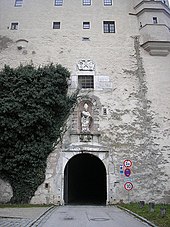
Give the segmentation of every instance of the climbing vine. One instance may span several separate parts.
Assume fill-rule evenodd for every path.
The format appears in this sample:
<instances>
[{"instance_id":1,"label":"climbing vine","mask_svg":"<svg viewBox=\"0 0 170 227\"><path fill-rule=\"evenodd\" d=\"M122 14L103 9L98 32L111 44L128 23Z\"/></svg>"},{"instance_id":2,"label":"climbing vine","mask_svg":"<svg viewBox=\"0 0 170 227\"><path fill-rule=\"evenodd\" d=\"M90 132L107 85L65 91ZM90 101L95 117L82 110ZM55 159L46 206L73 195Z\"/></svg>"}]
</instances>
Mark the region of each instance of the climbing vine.
<instances>
[{"instance_id":1,"label":"climbing vine","mask_svg":"<svg viewBox=\"0 0 170 227\"><path fill-rule=\"evenodd\" d=\"M54 147L59 140L65 123L69 115L71 110L76 102L77 96L77 92L68 97L68 81L70 74L68 70L60 65L55 65L51 64L46 66L36 68L34 65L30 64L25 66L21 65L15 69L8 66L5 66L0 73L0 129L0 176L11 184L13 191L13 196L10 202L13 203L29 203L37 188L45 179L46 160L49 154L53 151Z\"/></svg>"}]
</instances>

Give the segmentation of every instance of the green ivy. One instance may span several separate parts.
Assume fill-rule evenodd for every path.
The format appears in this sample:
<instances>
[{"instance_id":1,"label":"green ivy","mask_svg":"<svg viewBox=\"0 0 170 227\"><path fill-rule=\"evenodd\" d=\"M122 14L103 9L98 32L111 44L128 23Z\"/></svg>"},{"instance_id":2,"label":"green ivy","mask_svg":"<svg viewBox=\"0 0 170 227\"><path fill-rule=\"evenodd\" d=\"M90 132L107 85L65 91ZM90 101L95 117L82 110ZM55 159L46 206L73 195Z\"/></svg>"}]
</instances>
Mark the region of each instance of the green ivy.
<instances>
[{"instance_id":1,"label":"green ivy","mask_svg":"<svg viewBox=\"0 0 170 227\"><path fill-rule=\"evenodd\" d=\"M29 203L37 188L45 179L46 160L49 154L53 151L54 147L59 140L65 123L69 115L71 110L76 102L77 96L77 92L68 97L68 87L67 82L70 78L70 74L68 70L60 65L55 65L51 64L46 66L37 68L31 64L24 66L21 65L17 68L12 68L8 66L5 66L0 73L0 141L0 176L11 184L13 191L13 196L10 202L13 203Z\"/></svg>"}]
</instances>

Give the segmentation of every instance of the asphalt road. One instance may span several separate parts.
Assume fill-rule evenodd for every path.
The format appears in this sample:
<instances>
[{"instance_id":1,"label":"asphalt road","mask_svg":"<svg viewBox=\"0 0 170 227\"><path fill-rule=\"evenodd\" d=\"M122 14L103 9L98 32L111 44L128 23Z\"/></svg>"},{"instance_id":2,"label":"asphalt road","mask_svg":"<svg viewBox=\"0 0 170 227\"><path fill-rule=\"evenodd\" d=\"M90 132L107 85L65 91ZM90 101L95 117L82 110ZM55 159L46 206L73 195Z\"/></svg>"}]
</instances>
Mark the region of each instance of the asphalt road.
<instances>
[{"instance_id":1,"label":"asphalt road","mask_svg":"<svg viewBox=\"0 0 170 227\"><path fill-rule=\"evenodd\" d=\"M42 219L41 223L33 225L35 226L44 227L144 227L149 226L149 225L139 220L125 212L115 207L103 206L62 206L55 209L54 209L52 213Z\"/></svg>"}]
</instances>

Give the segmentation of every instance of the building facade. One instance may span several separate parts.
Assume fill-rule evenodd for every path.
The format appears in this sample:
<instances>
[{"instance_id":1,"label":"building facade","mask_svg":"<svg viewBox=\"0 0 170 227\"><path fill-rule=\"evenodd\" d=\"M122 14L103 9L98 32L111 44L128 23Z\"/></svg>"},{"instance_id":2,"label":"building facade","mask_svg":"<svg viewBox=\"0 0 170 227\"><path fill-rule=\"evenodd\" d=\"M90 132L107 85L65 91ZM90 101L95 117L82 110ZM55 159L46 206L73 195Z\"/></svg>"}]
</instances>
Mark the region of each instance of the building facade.
<instances>
[{"instance_id":1,"label":"building facade","mask_svg":"<svg viewBox=\"0 0 170 227\"><path fill-rule=\"evenodd\" d=\"M47 64L52 62L61 64L71 71L70 92L74 91L79 85L81 89L77 106L68 121L68 127L62 141L50 155L47 160L46 179L39 187L30 203L79 204L113 204L120 201L126 202L143 200L170 203L170 66L170 9L167 0L73 0L0 0L0 49L1 55L0 68L7 64L14 67L32 62L37 66ZM12 193L9 183L1 180L0 190L1 202L9 201Z\"/></svg>"}]
</instances>

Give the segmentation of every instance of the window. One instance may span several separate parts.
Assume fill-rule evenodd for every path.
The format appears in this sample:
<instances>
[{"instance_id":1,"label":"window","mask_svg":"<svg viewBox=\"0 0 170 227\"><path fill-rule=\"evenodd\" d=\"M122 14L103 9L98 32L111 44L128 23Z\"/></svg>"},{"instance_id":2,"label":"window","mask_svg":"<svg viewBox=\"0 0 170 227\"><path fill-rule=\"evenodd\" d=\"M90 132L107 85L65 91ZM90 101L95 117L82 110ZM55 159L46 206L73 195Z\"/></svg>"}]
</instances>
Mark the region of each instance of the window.
<instances>
[{"instance_id":1,"label":"window","mask_svg":"<svg viewBox=\"0 0 170 227\"><path fill-rule=\"evenodd\" d=\"M83 0L83 5L89 6L90 4L91 6L91 0Z\"/></svg>"},{"instance_id":2,"label":"window","mask_svg":"<svg viewBox=\"0 0 170 227\"><path fill-rule=\"evenodd\" d=\"M106 107L103 107L102 109L102 113L105 117L107 115L107 111L108 112Z\"/></svg>"},{"instance_id":3,"label":"window","mask_svg":"<svg viewBox=\"0 0 170 227\"><path fill-rule=\"evenodd\" d=\"M158 18L157 17L153 17L153 24L157 24L158 22Z\"/></svg>"},{"instance_id":4,"label":"window","mask_svg":"<svg viewBox=\"0 0 170 227\"><path fill-rule=\"evenodd\" d=\"M90 37L82 37L82 41L90 41Z\"/></svg>"},{"instance_id":5,"label":"window","mask_svg":"<svg viewBox=\"0 0 170 227\"><path fill-rule=\"evenodd\" d=\"M48 189L49 188L49 184L47 183L45 183L45 189Z\"/></svg>"},{"instance_id":6,"label":"window","mask_svg":"<svg viewBox=\"0 0 170 227\"><path fill-rule=\"evenodd\" d=\"M83 29L90 29L90 22L83 22Z\"/></svg>"},{"instance_id":7,"label":"window","mask_svg":"<svg viewBox=\"0 0 170 227\"><path fill-rule=\"evenodd\" d=\"M104 0L104 6L111 6L112 4L112 0Z\"/></svg>"},{"instance_id":8,"label":"window","mask_svg":"<svg viewBox=\"0 0 170 227\"><path fill-rule=\"evenodd\" d=\"M79 75L78 78L78 83L81 89L82 88L86 89L89 88L94 88L94 79L93 75Z\"/></svg>"},{"instance_id":9,"label":"window","mask_svg":"<svg viewBox=\"0 0 170 227\"><path fill-rule=\"evenodd\" d=\"M18 30L18 22L12 22L11 25L11 30Z\"/></svg>"},{"instance_id":10,"label":"window","mask_svg":"<svg viewBox=\"0 0 170 227\"><path fill-rule=\"evenodd\" d=\"M103 24L104 33L115 33L115 21L104 21Z\"/></svg>"},{"instance_id":11,"label":"window","mask_svg":"<svg viewBox=\"0 0 170 227\"><path fill-rule=\"evenodd\" d=\"M53 29L60 29L60 22L53 22Z\"/></svg>"},{"instance_id":12,"label":"window","mask_svg":"<svg viewBox=\"0 0 170 227\"><path fill-rule=\"evenodd\" d=\"M55 6L62 6L63 4L63 0L55 0Z\"/></svg>"},{"instance_id":13,"label":"window","mask_svg":"<svg viewBox=\"0 0 170 227\"><path fill-rule=\"evenodd\" d=\"M23 0L15 0L15 7L21 7L23 3Z\"/></svg>"}]
</instances>

